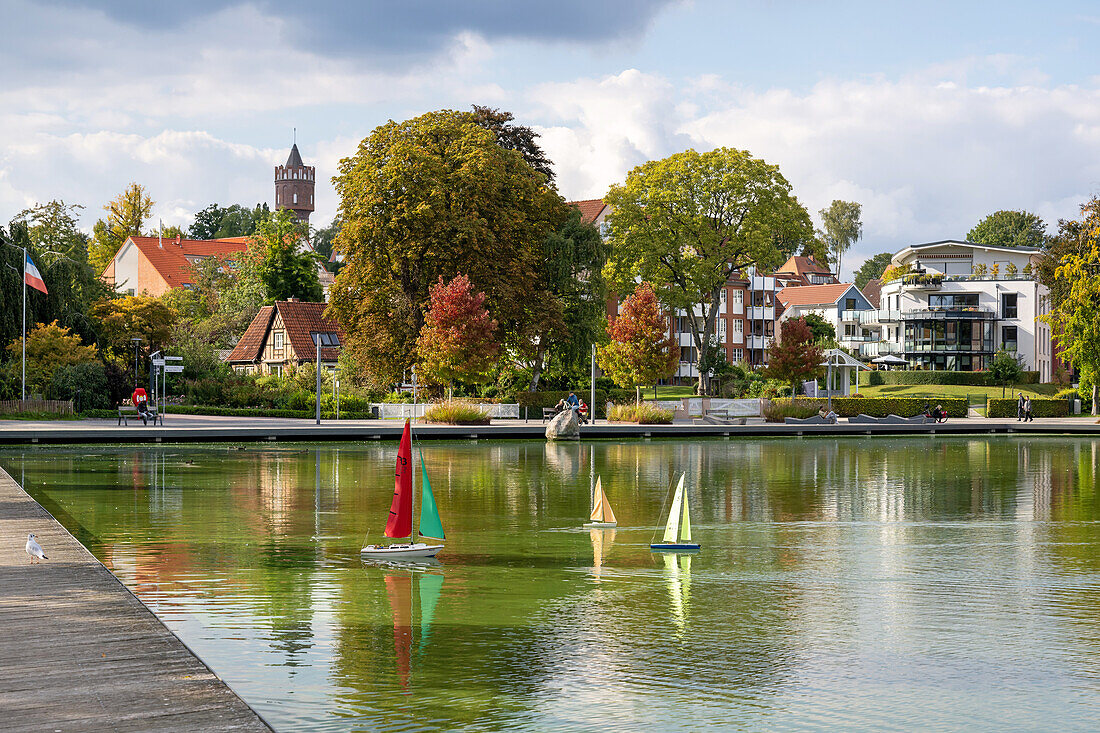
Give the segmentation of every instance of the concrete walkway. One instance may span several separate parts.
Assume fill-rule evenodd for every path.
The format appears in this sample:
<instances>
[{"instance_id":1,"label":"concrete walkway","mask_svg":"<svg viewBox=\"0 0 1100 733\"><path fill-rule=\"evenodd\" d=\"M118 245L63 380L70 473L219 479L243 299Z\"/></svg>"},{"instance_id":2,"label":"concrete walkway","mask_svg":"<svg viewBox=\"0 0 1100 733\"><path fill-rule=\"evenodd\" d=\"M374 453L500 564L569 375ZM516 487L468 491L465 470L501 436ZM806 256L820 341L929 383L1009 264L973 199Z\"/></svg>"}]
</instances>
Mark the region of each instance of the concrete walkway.
<instances>
[{"instance_id":1,"label":"concrete walkway","mask_svg":"<svg viewBox=\"0 0 1100 733\"><path fill-rule=\"evenodd\" d=\"M2 731L270 731L267 725L98 561L4 471L0 470L0 727ZM24 548L28 532L34 532L49 559L33 566Z\"/></svg>"},{"instance_id":2,"label":"concrete walkway","mask_svg":"<svg viewBox=\"0 0 1100 733\"><path fill-rule=\"evenodd\" d=\"M0 421L0 443L126 443L281 441L339 441L394 440L399 438L403 425L402 420L323 420L319 427L311 420L276 418L257 418L169 415L166 426L142 426L139 422L120 427L114 420L49 421ZM977 417L950 420L942 424L877 425L851 424L843 419L835 425L790 425L773 423L744 425L699 425L684 423L669 425L645 425L599 422L581 428L581 439L612 439L835 435L1060 433L1073 434L1100 434L1096 418L1087 416L1067 418L1042 418L1030 423ZM458 426L417 424L417 439L544 439L545 421L493 420L489 426Z\"/></svg>"}]
</instances>

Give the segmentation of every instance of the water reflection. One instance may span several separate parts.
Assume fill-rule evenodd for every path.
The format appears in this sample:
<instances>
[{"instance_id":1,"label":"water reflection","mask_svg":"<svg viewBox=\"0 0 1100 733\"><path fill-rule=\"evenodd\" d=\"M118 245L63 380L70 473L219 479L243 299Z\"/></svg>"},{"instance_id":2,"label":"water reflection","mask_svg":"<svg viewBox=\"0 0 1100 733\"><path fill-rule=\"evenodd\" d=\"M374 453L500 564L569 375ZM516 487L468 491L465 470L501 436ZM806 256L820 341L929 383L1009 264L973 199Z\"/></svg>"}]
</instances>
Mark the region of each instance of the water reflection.
<instances>
[{"instance_id":1,"label":"water reflection","mask_svg":"<svg viewBox=\"0 0 1100 733\"><path fill-rule=\"evenodd\" d=\"M357 555L365 536L383 526L392 490L393 444L300 446L66 447L0 451L0 462L264 714L285 730L589 728L598 709L600 728L698 730L710 727L859 729L902 728L1042 728L1056 713L1067 728L1086 727L1100 710L1095 662L1100 642L1100 495L1097 490L1098 442L1079 438L921 438L888 438L601 443L426 443L423 448L450 538L440 567L365 566ZM702 554L653 556L648 547L669 486L684 471ZM619 520L618 528L581 530L597 474Z\"/></svg>"}]
</instances>

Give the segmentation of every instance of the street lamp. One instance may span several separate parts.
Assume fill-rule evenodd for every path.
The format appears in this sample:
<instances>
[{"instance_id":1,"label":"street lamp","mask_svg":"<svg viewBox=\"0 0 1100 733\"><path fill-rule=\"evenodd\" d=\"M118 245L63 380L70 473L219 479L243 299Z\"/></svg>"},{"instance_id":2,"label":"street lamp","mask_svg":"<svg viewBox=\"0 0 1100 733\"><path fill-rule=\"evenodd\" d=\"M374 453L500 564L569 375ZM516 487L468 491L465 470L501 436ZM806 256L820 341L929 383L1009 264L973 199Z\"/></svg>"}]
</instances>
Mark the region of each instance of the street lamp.
<instances>
[{"instance_id":1,"label":"street lamp","mask_svg":"<svg viewBox=\"0 0 1100 733\"><path fill-rule=\"evenodd\" d=\"M144 340L140 337L133 337L130 341L134 344L135 354L135 366L134 383L137 384L139 377L138 373L139 367L139 355L140 343Z\"/></svg>"}]
</instances>

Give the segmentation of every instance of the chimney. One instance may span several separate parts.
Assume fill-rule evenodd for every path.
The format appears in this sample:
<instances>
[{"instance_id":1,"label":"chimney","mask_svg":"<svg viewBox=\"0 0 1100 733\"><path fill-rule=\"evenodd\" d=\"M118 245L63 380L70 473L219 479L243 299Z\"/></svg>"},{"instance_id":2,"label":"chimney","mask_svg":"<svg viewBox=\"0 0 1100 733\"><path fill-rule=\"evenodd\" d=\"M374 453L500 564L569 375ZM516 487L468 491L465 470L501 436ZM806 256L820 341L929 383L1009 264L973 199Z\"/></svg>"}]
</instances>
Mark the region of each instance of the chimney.
<instances>
[{"instance_id":1,"label":"chimney","mask_svg":"<svg viewBox=\"0 0 1100 733\"><path fill-rule=\"evenodd\" d=\"M300 300L296 297L290 297L289 299L288 297L288 302L297 302Z\"/></svg>"},{"instance_id":2,"label":"chimney","mask_svg":"<svg viewBox=\"0 0 1100 733\"><path fill-rule=\"evenodd\" d=\"M159 222L158 244L158 248L163 249L163 223L161 219Z\"/></svg>"}]
</instances>

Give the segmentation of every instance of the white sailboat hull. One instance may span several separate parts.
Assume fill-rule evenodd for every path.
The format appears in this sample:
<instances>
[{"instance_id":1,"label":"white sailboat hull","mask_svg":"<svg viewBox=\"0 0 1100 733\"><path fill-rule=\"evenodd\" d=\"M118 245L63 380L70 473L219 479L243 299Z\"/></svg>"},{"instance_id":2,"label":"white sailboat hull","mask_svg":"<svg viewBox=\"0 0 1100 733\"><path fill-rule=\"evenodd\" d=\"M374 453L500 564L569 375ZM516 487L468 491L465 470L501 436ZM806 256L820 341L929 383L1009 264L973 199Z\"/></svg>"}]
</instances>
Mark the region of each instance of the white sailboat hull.
<instances>
[{"instance_id":1,"label":"white sailboat hull","mask_svg":"<svg viewBox=\"0 0 1100 733\"><path fill-rule=\"evenodd\" d=\"M617 522L589 522L582 525L585 528L612 528L617 527Z\"/></svg>"},{"instance_id":2,"label":"white sailboat hull","mask_svg":"<svg viewBox=\"0 0 1100 733\"><path fill-rule=\"evenodd\" d=\"M422 543L406 543L404 544L394 544L386 546L378 545L369 545L361 548L361 556L371 558L388 559L432 558L445 546L441 544L433 545Z\"/></svg>"}]
</instances>

